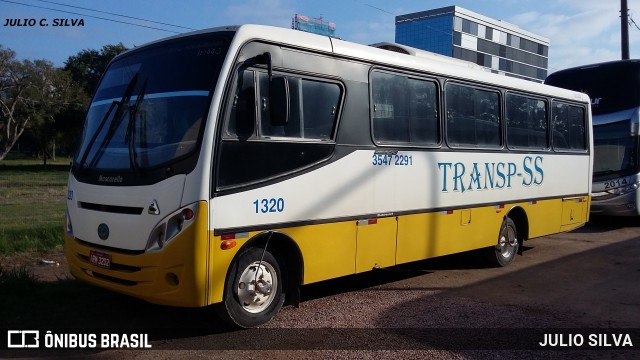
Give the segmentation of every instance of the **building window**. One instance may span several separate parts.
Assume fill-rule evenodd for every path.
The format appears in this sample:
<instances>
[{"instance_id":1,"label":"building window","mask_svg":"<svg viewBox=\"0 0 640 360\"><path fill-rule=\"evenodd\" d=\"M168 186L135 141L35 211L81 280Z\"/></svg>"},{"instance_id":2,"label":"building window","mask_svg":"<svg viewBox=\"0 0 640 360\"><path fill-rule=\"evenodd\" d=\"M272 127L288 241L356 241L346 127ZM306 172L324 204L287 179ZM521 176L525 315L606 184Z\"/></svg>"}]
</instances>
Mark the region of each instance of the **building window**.
<instances>
[{"instance_id":1,"label":"building window","mask_svg":"<svg viewBox=\"0 0 640 360\"><path fill-rule=\"evenodd\" d=\"M480 38L485 38L486 30L486 26L479 24L478 25L478 29L477 36Z\"/></svg>"},{"instance_id":2,"label":"building window","mask_svg":"<svg viewBox=\"0 0 640 360\"><path fill-rule=\"evenodd\" d=\"M511 46L515 48L519 48L520 46L520 37L513 35L509 34L508 37L508 41L507 45Z\"/></svg>"},{"instance_id":3,"label":"building window","mask_svg":"<svg viewBox=\"0 0 640 360\"><path fill-rule=\"evenodd\" d=\"M499 51L498 55L501 57L506 58L507 56L507 47L504 45L500 45L499 47Z\"/></svg>"},{"instance_id":4,"label":"building window","mask_svg":"<svg viewBox=\"0 0 640 360\"><path fill-rule=\"evenodd\" d=\"M466 19L462 19L462 32L467 33L471 33L471 21Z\"/></svg>"},{"instance_id":5,"label":"building window","mask_svg":"<svg viewBox=\"0 0 640 360\"><path fill-rule=\"evenodd\" d=\"M453 45L461 46L462 40L462 35L460 32L456 31L454 31L453 34Z\"/></svg>"},{"instance_id":6,"label":"building window","mask_svg":"<svg viewBox=\"0 0 640 360\"><path fill-rule=\"evenodd\" d=\"M460 32L462 31L462 18L458 17L454 17L454 30Z\"/></svg>"},{"instance_id":7,"label":"building window","mask_svg":"<svg viewBox=\"0 0 640 360\"><path fill-rule=\"evenodd\" d=\"M474 22L471 22L471 25L470 34L473 35L477 36L478 34L478 24Z\"/></svg>"},{"instance_id":8,"label":"building window","mask_svg":"<svg viewBox=\"0 0 640 360\"><path fill-rule=\"evenodd\" d=\"M507 43L507 33L500 31L499 34L498 42L501 44L506 45Z\"/></svg>"},{"instance_id":9,"label":"building window","mask_svg":"<svg viewBox=\"0 0 640 360\"><path fill-rule=\"evenodd\" d=\"M493 41L493 28L489 27L486 28L485 39L487 39L488 40Z\"/></svg>"},{"instance_id":10,"label":"building window","mask_svg":"<svg viewBox=\"0 0 640 360\"><path fill-rule=\"evenodd\" d=\"M499 55L500 51L500 45L496 43L492 42L482 39L478 39L478 51L481 51L488 54L495 55Z\"/></svg>"},{"instance_id":11,"label":"building window","mask_svg":"<svg viewBox=\"0 0 640 360\"><path fill-rule=\"evenodd\" d=\"M476 36L478 35L478 24L472 21L466 19L462 19L462 32Z\"/></svg>"},{"instance_id":12,"label":"building window","mask_svg":"<svg viewBox=\"0 0 640 360\"><path fill-rule=\"evenodd\" d=\"M548 55L548 46L546 46L542 44L538 44L538 49L537 53L543 56L547 57Z\"/></svg>"}]
</instances>

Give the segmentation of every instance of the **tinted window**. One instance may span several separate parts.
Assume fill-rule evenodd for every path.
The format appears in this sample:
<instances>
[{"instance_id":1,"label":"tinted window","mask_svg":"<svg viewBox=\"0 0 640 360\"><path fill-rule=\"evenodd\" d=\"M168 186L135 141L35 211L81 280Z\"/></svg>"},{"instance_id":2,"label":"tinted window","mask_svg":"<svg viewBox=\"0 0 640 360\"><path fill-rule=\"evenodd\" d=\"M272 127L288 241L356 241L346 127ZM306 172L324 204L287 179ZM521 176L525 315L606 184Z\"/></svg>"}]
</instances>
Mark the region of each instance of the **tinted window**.
<instances>
[{"instance_id":1,"label":"tinted window","mask_svg":"<svg viewBox=\"0 0 640 360\"><path fill-rule=\"evenodd\" d=\"M636 61L623 62L604 63L596 66L564 70L552 74L545 80L546 84L586 93L591 97L593 115L596 115L628 109L636 107L640 104L640 63Z\"/></svg>"},{"instance_id":2,"label":"tinted window","mask_svg":"<svg viewBox=\"0 0 640 360\"><path fill-rule=\"evenodd\" d=\"M266 73L244 70L238 77L235 95L231 105L227 128L227 136L246 138L254 136L265 138L288 138L326 140L332 139L341 93L341 87L334 83L330 83L290 76L286 76L289 89L289 122L285 125L275 125L271 123L269 103L269 79ZM256 98L258 107L256 111Z\"/></svg>"},{"instance_id":3,"label":"tinted window","mask_svg":"<svg viewBox=\"0 0 640 360\"><path fill-rule=\"evenodd\" d=\"M508 94L506 99L507 146L512 147L542 149L548 148L547 133L547 107L545 101L518 95Z\"/></svg>"},{"instance_id":4,"label":"tinted window","mask_svg":"<svg viewBox=\"0 0 640 360\"><path fill-rule=\"evenodd\" d=\"M395 143L417 145L433 145L439 142L437 110L437 88L435 82L411 78L406 76L375 72L372 74L373 126L373 136L376 142L383 143Z\"/></svg>"},{"instance_id":5,"label":"tinted window","mask_svg":"<svg viewBox=\"0 0 640 360\"><path fill-rule=\"evenodd\" d=\"M333 138L343 89L340 84L290 75L285 76L274 74L274 80L286 79L289 108L289 118L287 124L277 124L283 121L271 121L270 95L286 98L283 94L273 94L272 91L285 88L284 82L270 89L268 75L261 70L251 69L241 69L235 81L235 86L227 102L227 122L218 157L215 187L218 191L272 180L309 167L329 158L334 151L335 143L329 140Z\"/></svg>"},{"instance_id":6,"label":"tinted window","mask_svg":"<svg viewBox=\"0 0 640 360\"><path fill-rule=\"evenodd\" d=\"M637 169L638 157L638 144L637 137L633 135L631 120L624 120L618 122L603 124L594 126L593 137L594 135L594 176L624 176L621 174L630 173Z\"/></svg>"},{"instance_id":7,"label":"tinted window","mask_svg":"<svg viewBox=\"0 0 640 360\"><path fill-rule=\"evenodd\" d=\"M134 185L149 184L166 179L169 174L190 173L197 160L202 136L211 102L210 97L218 78L221 67L226 55L229 34L213 33L164 41L138 48L116 58L109 66L100 82L88 110L81 144L74 160L73 174L87 182L100 183L100 176L110 172L123 176L123 181L114 185ZM140 176L142 169L145 176Z\"/></svg>"},{"instance_id":8,"label":"tinted window","mask_svg":"<svg viewBox=\"0 0 640 360\"><path fill-rule=\"evenodd\" d=\"M475 147L500 147L501 143L500 128L500 112L499 93L471 87L453 84L448 84L446 88L447 140L450 146Z\"/></svg>"},{"instance_id":9,"label":"tinted window","mask_svg":"<svg viewBox=\"0 0 640 360\"><path fill-rule=\"evenodd\" d=\"M255 114L256 110L255 103L255 94L254 71L244 71L237 77L236 91L231 104L227 129L227 134L241 138L247 138L255 135Z\"/></svg>"},{"instance_id":10,"label":"tinted window","mask_svg":"<svg viewBox=\"0 0 640 360\"><path fill-rule=\"evenodd\" d=\"M586 127L585 114L585 108L554 101L552 109L552 126L553 134L552 136L554 149L563 150L586 150L586 135L585 131Z\"/></svg>"}]
</instances>

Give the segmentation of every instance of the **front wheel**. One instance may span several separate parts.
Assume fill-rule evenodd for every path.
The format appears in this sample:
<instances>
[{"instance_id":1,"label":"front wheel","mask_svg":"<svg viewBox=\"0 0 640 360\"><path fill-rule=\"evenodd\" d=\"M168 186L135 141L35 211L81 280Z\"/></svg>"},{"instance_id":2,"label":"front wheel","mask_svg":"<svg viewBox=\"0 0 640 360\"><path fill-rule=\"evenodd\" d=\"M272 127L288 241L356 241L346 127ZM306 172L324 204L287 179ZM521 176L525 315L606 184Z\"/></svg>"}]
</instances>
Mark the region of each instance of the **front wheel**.
<instances>
[{"instance_id":1,"label":"front wheel","mask_svg":"<svg viewBox=\"0 0 640 360\"><path fill-rule=\"evenodd\" d=\"M281 266L274 255L265 249L255 248L248 248L241 253L230 268L225 285L224 298L222 303L218 305L217 310L221 318L235 327L244 328L251 328L266 323L278 313L282 306L285 298L283 290L284 280Z\"/></svg>"},{"instance_id":2,"label":"front wheel","mask_svg":"<svg viewBox=\"0 0 640 360\"><path fill-rule=\"evenodd\" d=\"M518 250L519 244L517 236L517 229L514 222L510 218L506 218L503 222L500 229L497 245L486 249L487 258L492 266L503 267L508 265L514 261Z\"/></svg>"}]
</instances>

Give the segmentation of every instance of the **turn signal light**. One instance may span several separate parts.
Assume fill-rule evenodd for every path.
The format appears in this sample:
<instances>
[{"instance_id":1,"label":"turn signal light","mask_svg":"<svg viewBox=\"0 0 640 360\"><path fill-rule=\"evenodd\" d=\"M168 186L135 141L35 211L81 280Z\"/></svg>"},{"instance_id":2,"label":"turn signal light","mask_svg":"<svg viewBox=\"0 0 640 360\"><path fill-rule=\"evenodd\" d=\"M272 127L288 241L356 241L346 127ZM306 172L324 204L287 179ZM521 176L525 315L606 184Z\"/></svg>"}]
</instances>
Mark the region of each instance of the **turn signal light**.
<instances>
[{"instance_id":1,"label":"turn signal light","mask_svg":"<svg viewBox=\"0 0 640 360\"><path fill-rule=\"evenodd\" d=\"M237 245L237 244L235 240L224 240L221 242L221 246L220 246L222 250L226 250L231 249Z\"/></svg>"}]
</instances>

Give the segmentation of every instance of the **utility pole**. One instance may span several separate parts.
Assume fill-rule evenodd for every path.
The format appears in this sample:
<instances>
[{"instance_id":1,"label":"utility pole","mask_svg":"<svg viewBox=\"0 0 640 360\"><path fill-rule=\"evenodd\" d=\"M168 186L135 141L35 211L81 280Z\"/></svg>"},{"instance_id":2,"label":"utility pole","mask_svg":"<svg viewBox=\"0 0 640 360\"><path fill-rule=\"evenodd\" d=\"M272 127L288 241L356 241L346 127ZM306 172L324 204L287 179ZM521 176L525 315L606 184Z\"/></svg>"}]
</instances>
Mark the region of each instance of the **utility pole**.
<instances>
[{"instance_id":1,"label":"utility pole","mask_svg":"<svg viewBox=\"0 0 640 360\"><path fill-rule=\"evenodd\" d=\"M624 60L629 59L629 42L628 27L629 29L628 15L627 0L621 0L621 47L622 59Z\"/></svg>"}]
</instances>

